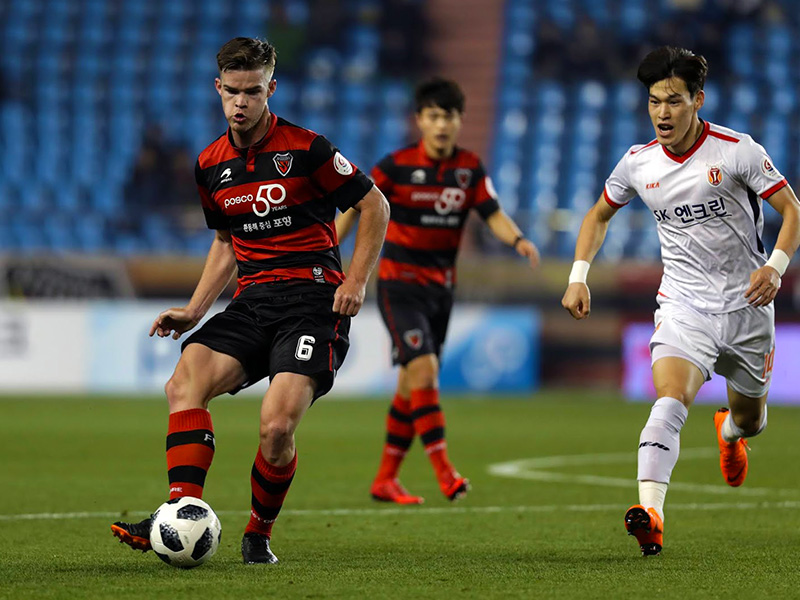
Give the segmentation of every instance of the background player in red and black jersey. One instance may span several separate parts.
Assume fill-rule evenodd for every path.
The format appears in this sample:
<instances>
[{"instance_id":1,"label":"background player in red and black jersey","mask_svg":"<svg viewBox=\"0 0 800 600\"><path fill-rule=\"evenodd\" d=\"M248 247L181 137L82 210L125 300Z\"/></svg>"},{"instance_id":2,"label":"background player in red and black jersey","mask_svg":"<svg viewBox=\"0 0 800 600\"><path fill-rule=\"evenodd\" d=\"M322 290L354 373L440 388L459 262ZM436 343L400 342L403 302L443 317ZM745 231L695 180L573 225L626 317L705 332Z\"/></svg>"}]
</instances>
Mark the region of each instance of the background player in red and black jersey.
<instances>
[{"instance_id":1,"label":"background player in red and black jersey","mask_svg":"<svg viewBox=\"0 0 800 600\"><path fill-rule=\"evenodd\" d=\"M275 92L275 49L265 41L238 37L224 45L217 56L219 71L216 85L230 129L202 152L195 167L197 182L208 227L216 231L201 278L188 305L163 311L153 323L150 334L177 339L199 322L238 270L238 288L233 301L185 341L181 358L165 388L170 410L167 443L167 460L171 499L184 496L201 497L206 476L213 458L215 442L208 405L211 399L225 392L233 393L268 376L271 383L261 405L260 442L251 473L251 516L241 544L245 564L278 562L270 547L271 532L296 470L294 430L314 400L329 390L347 352L350 317L358 313L364 299L366 282L377 260L389 217L388 204L379 190L323 137L280 119L269 111L268 100ZM356 209L362 217L348 276L343 275L334 220L337 210ZM148 550L151 518L138 523L115 523L111 529L118 538L137 549Z\"/></svg>"},{"instance_id":2,"label":"background player in red and black jersey","mask_svg":"<svg viewBox=\"0 0 800 600\"><path fill-rule=\"evenodd\" d=\"M439 356L445 337L452 307L456 257L468 213L472 208L484 219L494 235L528 259L533 269L538 264L539 254L534 244L523 236L514 222L500 207L492 184L477 154L456 146L464 112L464 95L456 82L435 78L418 85L416 93L416 121L422 136L419 143L397 151L381 160L372 172L373 181L390 201L391 216L379 268L379 307L393 342L393 361L400 366L397 388L387 420L387 435L379 470L371 489L372 496L378 500L410 504L422 502L422 498L409 494L396 478L402 461L415 435L419 435L433 466L442 492L453 501L469 490L469 482L458 473L448 459L443 416L439 402L438 386ZM346 235L357 217L354 211L347 211L336 220L340 238Z\"/></svg>"}]
</instances>

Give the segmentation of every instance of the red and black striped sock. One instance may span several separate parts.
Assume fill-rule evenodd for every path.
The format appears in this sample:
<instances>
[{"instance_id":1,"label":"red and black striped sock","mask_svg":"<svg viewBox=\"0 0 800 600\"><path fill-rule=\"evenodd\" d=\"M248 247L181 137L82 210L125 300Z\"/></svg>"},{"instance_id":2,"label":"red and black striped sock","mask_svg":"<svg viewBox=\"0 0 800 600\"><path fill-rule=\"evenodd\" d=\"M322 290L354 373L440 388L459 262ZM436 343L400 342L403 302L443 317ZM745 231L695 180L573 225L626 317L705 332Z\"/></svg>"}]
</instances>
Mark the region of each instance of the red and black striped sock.
<instances>
[{"instance_id":1,"label":"red and black striped sock","mask_svg":"<svg viewBox=\"0 0 800 600\"><path fill-rule=\"evenodd\" d=\"M251 473L251 486L252 490L251 509L251 516L244 532L249 533L257 533L270 537L273 524L277 518L295 473L297 464L297 453L287 465L279 467L268 463L264 458L259 448Z\"/></svg>"},{"instance_id":2,"label":"red and black striped sock","mask_svg":"<svg viewBox=\"0 0 800 600\"><path fill-rule=\"evenodd\" d=\"M410 400L396 393L386 419L386 429L387 433L379 469L376 480L396 479L401 464L414 438L414 427L411 415Z\"/></svg>"},{"instance_id":3,"label":"red and black striped sock","mask_svg":"<svg viewBox=\"0 0 800 600\"><path fill-rule=\"evenodd\" d=\"M420 436L440 484L450 484L454 479L455 470L448 458L445 437L445 419L440 407L438 389L412 390L410 403L414 430Z\"/></svg>"},{"instance_id":4,"label":"red and black striped sock","mask_svg":"<svg viewBox=\"0 0 800 600\"><path fill-rule=\"evenodd\" d=\"M215 442L211 414L206 409L190 409L169 414L168 434L166 440L166 450L168 473L170 488L170 499L186 496L191 496L201 498L206 477L214 456Z\"/></svg>"}]
</instances>

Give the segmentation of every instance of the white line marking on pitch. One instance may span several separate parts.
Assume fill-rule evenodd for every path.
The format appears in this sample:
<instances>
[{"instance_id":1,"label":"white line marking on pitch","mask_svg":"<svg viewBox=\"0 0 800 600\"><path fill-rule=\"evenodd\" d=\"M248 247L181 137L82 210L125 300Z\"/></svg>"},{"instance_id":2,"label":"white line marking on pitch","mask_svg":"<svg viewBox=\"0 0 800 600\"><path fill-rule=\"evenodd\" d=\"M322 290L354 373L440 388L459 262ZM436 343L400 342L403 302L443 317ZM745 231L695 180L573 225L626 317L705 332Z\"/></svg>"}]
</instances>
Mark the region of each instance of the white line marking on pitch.
<instances>
[{"instance_id":1,"label":"white line marking on pitch","mask_svg":"<svg viewBox=\"0 0 800 600\"><path fill-rule=\"evenodd\" d=\"M280 514L287 516L351 516L446 515L512 513L590 512L622 511L628 505L616 504L587 504L585 505L540 505L468 507L464 506L434 507L424 508L411 506L400 508L372 509L285 509ZM779 501L781 502L697 503L669 503L669 510L714 510L729 509L734 510L773 509L800 509L800 501ZM101 518L120 519L122 515L118 512L98 512L0 514L0 521L57 520L86 519ZM230 511L216 511L219 515L246 516L251 512L242 510ZM150 511L128 511L126 516L142 516L149 515Z\"/></svg>"},{"instance_id":2,"label":"white line marking on pitch","mask_svg":"<svg viewBox=\"0 0 800 600\"><path fill-rule=\"evenodd\" d=\"M598 486L631 488L638 484L633 476L629 478L619 478L593 475L560 473L546 470L566 466L582 466L636 463L637 452L569 455L523 459L489 465L488 473L501 477L560 483L580 484ZM744 487L735 488L725 485L694 484L677 481L670 482L670 490L697 492L719 495L734 494L748 496L797 496L800 490ZM680 459L686 460L704 459L718 456L718 450L710 448L691 448L680 451Z\"/></svg>"}]
</instances>

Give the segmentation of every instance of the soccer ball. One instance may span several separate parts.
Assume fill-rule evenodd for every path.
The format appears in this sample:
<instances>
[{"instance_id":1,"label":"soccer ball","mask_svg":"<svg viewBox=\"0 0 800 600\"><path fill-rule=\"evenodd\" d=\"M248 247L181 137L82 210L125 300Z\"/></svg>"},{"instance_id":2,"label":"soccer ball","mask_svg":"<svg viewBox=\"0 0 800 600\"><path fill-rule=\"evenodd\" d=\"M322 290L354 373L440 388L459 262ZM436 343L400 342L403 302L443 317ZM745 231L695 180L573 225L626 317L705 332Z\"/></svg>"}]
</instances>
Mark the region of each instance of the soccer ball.
<instances>
[{"instance_id":1,"label":"soccer ball","mask_svg":"<svg viewBox=\"0 0 800 600\"><path fill-rule=\"evenodd\" d=\"M168 564L180 568L193 568L203 563L214 555L218 548L221 537L221 525L217 516L206 502L196 497L181 497L164 502L154 513L150 539L153 550L159 558Z\"/></svg>"}]
</instances>

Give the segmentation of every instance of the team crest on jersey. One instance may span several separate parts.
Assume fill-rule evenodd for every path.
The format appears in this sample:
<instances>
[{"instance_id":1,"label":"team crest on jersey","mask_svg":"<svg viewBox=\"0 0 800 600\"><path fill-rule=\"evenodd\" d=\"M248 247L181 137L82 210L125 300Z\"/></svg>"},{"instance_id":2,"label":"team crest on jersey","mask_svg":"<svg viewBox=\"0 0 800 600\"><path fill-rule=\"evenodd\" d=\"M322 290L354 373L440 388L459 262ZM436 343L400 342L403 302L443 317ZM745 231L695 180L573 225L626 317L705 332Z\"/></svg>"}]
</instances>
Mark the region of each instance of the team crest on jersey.
<instances>
[{"instance_id":1,"label":"team crest on jersey","mask_svg":"<svg viewBox=\"0 0 800 600\"><path fill-rule=\"evenodd\" d=\"M415 350L419 350L421 348L423 340L423 334L421 329L413 329L407 331L403 334L403 338L406 344L410 347Z\"/></svg>"},{"instance_id":2,"label":"team crest on jersey","mask_svg":"<svg viewBox=\"0 0 800 600\"><path fill-rule=\"evenodd\" d=\"M464 189L468 188L471 181L472 175L471 169L459 168L460 169L455 169L454 173L456 181L460 188Z\"/></svg>"},{"instance_id":3,"label":"team crest on jersey","mask_svg":"<svg viewBox=\"0 0 800 600\"><path fill-rule=\"evenodd\" d=\"M714 187L718 187L722 183L723 177L723 173L720 167L716 165L710 165L707 174L709 184Z\"/></svg>"},{"instance_id":4,"label":"team crest on jersey","mask_svg":"<svg viewBox=\"0 0 800 600\"><path fill-rule=\"evenodd\" d=\"M284 153L280 154L274 154L273 161L278 171L281 175L285 177L291 169L293 161L293 157L291 153Z\"/></svg>"},{"instance_id":5,"label":"team crest on jersey","mask_svg":"<svg viewBox=\"0 0 800 600\"><path fill-rule=\"evenodd\" d=\"M426 173L424 169L415 169L411 174L411 183L416 184L424 184L426 180Z\"/></svg>"}]
</instances>

